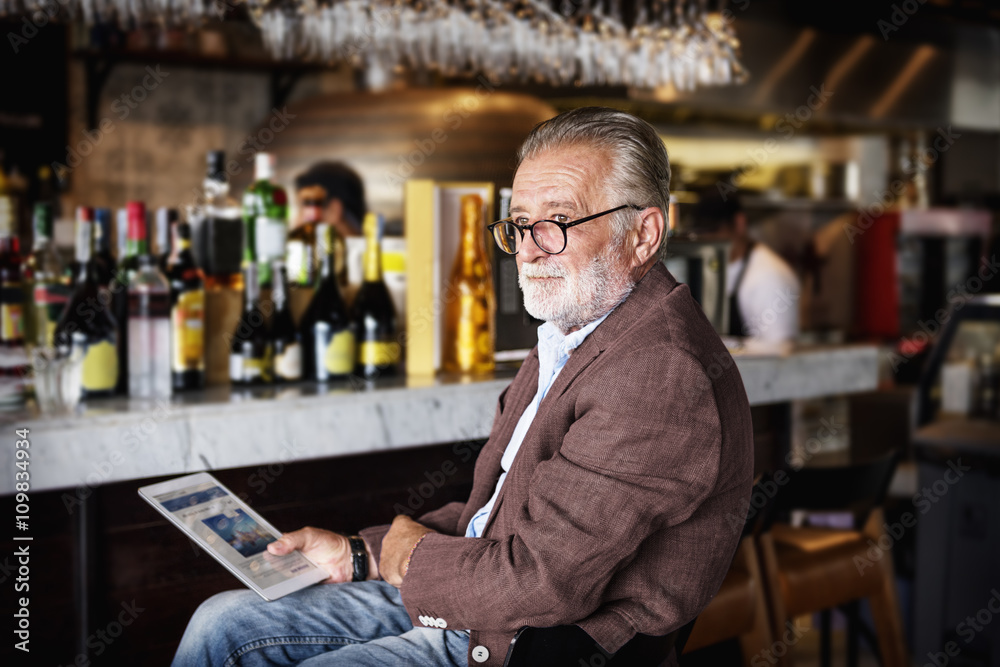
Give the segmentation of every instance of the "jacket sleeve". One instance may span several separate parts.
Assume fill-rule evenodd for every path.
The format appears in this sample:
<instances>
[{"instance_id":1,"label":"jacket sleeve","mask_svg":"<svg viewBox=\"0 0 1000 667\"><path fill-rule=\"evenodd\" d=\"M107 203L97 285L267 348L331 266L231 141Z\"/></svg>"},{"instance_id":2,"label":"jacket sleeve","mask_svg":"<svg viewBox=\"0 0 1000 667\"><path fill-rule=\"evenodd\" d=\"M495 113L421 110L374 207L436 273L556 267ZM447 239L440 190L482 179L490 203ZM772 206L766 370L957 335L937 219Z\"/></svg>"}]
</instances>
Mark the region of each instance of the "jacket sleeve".
<instances>
[{"instance_id":1,"label":"jacket sleeve","mask_svg":"<svg viewBox=\"0 0 1000 667\"><path fill-rule=\"evenodd\" d=\"M415 521L441 534L455 536L464 536L466 527L457 525L467 503L455 501L422 515ZM373 554L377 564L380 564L382 542L390 527L389 523L363 529L359 533L369 546ZM496 431L511 385L507 385L501 392L498 399L491 431Z\"/></svg>"},{"instance_id":2,"label":"jacket sleeve","mask_svg":"<svg viewBox=\"0 0 1000 667\"><path fill-rule=\"evenodd\" d=\"M444 618L449 628L512 631L523 625L548 626L580 620L596 609L612 576L634 558L641 543L653 532L685 521L712 492L720 469L721 426L712 385L702 365L687 353L663 345L636 351L615 360L613 377L590 377L575 399L576 419L564 435L558 453L529 471L528 497L508 534L478 540L430 533L415 550L401 589L404 603L416 626L420 615Z\"/></svg>"},{"instance_id":3,"label":"jacket sleeve","mask_svg":"<svg viewBox=\"0 0 1000 667\"><path fill-rule=\"evenodd\" d=\"M440 533L448 535L464 535L464 529L458 532L457 527L458 520L466 504L458 501L446 504L442 507L427 513L416 519L417 522ZM380 564L381 548L382 542L390 527L389 523L362 529L359 534L369 546L373 554L377 564Z\"/></svg>"}]
</instances>

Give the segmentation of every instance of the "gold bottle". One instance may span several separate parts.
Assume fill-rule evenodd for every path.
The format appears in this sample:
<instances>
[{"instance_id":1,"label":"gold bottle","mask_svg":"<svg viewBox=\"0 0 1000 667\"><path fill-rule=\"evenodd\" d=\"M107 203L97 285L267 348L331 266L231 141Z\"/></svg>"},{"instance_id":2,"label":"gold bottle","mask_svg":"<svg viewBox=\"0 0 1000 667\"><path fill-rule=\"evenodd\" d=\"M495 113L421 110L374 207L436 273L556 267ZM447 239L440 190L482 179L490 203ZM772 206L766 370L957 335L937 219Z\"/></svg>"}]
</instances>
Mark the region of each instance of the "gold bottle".
<instances>
[{"instance_id":1,"label":"gold bottle","mask_svg":"<svg viewBox=\"0 0 1000 667\"><path fill-rule=\"evenodd\" d=\"M495 367L495 297L492 281L492 273L484 242L483 203L480 195L471 194L460 197L460 239L458 252L453 264L448 288L452 297L447 303L445 314L445 332L442 359L443 371L478 374L492 372Z\"/></svg>"}]
</instances>

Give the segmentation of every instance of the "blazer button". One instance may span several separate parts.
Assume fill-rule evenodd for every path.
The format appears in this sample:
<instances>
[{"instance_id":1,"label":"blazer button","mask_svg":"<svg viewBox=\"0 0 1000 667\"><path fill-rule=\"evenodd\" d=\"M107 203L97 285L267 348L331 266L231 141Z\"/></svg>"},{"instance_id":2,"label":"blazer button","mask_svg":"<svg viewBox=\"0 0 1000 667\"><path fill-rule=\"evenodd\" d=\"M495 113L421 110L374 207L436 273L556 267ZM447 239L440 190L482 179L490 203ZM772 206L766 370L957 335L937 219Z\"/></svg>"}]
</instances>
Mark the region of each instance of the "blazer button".
<instances>
[{"instance_id":1,"label":"blazer button","mask_svg":"<svg viewBox=\"0 0 1000 667\"><path fill-rule=\"evenodd\" d=\"M488 649L484 646L480 645L475 647L472 651L472 656L475 661L479 663L486 662L489 658L490 654Z\"/></svg>"}]
</instances>

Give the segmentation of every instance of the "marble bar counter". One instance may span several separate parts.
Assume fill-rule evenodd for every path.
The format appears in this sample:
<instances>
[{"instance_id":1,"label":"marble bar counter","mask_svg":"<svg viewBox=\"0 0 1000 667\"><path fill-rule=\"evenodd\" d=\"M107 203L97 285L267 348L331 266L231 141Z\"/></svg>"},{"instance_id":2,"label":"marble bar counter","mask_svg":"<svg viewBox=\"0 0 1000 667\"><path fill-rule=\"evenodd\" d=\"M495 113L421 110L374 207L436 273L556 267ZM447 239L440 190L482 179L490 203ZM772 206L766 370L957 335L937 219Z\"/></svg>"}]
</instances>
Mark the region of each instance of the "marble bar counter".
<instances>
[{"instance_id":1,"label":"marble bar counter","mask_svg":"<svg viewBox=\"0 0 1000 667\"><path fill-rule=\"evenodd\" d=\"M15 429L30 429L30 491L90 488L113 482L202 471L366 453L424 445L487 438L499 395L516 371L506 368L487 378L385 378L362 386L346 382L325 385L307 384L249 390L213 388L164 400L104 399L83 403L72 416L41 416L31 403L19 411L0 413L7 444L0 447L0 496L15 493ZM733 354L752 406L873 390L877 383L877 347L851 345L800 348L781 355ZM728 356L718 359L719 370L731 362Z\"/></svg>"}]
</instances>

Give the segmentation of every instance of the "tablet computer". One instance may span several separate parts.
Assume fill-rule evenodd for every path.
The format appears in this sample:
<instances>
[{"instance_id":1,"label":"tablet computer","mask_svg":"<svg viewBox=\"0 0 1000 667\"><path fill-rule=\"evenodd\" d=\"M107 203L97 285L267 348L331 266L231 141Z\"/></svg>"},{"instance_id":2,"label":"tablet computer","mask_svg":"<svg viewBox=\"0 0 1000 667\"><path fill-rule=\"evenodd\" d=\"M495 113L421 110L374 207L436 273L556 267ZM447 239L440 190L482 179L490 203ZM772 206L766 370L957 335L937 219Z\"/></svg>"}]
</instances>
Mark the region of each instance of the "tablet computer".
<instances>
[{"instance_id":1,"label":"tablet computer","mask_svg":"<svg viewBox=\"0 0 1000 667\"><path fill-rule=\"evenodd\" d=\"M298 551L278 557L267 551L267 545L281 537L281 533L211 475L201 472L138 488L139 495L224 566L248 587L270 601L328 578L329 574Z\"/></svg>"}]
</instances>

